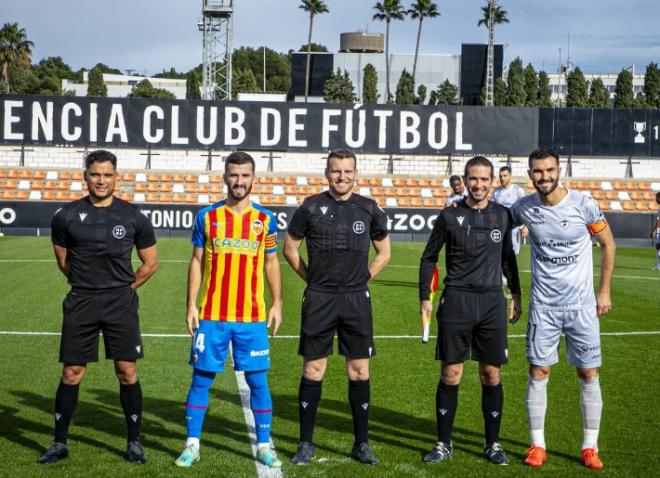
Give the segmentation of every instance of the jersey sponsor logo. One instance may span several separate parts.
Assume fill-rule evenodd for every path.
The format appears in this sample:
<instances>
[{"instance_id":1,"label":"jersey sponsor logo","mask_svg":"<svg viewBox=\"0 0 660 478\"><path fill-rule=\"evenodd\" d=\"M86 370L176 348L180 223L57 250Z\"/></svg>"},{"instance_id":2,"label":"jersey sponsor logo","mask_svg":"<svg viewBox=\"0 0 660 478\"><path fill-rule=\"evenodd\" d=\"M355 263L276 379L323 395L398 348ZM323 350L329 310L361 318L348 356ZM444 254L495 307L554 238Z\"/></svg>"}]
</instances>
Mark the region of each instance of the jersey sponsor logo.
<instances>
[{"instance_id":1,"label":"jersey sponsor logo","mask_svg":"<svg viewBox=\"0 0 660 478\"><path fill-rule=\"evenodd\" d=\"M87 217L88 213L79 213L79 215L81 222L84 222L85 218Z\"/></svg>"},{"instance_id":2,"label":"jersey sponsor logo","mask_svg":"<svg viewBox=\"0 0 660 478\"><path fill-rule=\"evenodd\" d=\"M492 229L490 236L492 241L496 243L497 243L501 242L502 238L502 234L500 230L498 229L494 229L493 231Z\"/></svg>"},{"instance_id":3,"label":"jersey sponsor logo","mask_svg":"<svg viewBox=\"0 0 660 478\"><path fill-rule=\"evenodd\" d=\"M256 235L258 235L262 233L264 229L264 225L262 221L260 220L256 220L252 222L251 226L252 232Z\"/></svg>"},{"instance_id":4,"label":"jersey sponsor logo","mask_svg":"<svg viewBox=\"0 0 660 478\"><path fill-rule=\"evenodd\" d=\"M257 357L268 356L269 354L269 349L265 349L263 350L251 350L250 352L250 356L253 357Z\"/></svg>"},{"instance_id":5,"label":"jersey sponsor logo","mask_svg":"<svg viewBox=\"0 0 660 478\"><path fill-rule=\"evenodd\" d=\"M126 230L124 226L122 225L116 225L118 226L114 226L112 233L114 238L120 240L124 238L126 234Z\"/></svg>"},{"instance_id":6,"label":"jersey sponsor logo","mask_svg":"<svg viewBox=\"0 0 660 478\"><path fill-rule=\"evenodd\" d=\"M323 215L325 215L328 209L328 207L326 206L321 206L320 208Z\"/></svg>"},{"instance_id":7,"label":"jersey sponsor logo","mask_svg":"<svg viewBox=\"0 0 660 478\"><path fill-rule=\"evenodd\" d=\"M249 255L255 255L259 247L259 241L250 241L246 239L223 238L216 238L213 240L214 252L217 253L233 253Z\"/></svg>"},{"instance_id":8,"label":"jersey sponsor logo","mask_svg":"<svg viewBox=\"0 0 660 478\"><path fill-rule=\"evenodd\" d=\"M571 247L577 244L577 241L568 241L564 242L560 241L555 241L551 239L547 241L543 240L539 241L535 241L535 244L540 247Z\"/></svg>"},{"instance_id":9,"label":"jersey sponsor logo","mask_svg":"<svg viewBox=\"0 0 660 478\"><path fill-rule=\"evenodd\" d=\"M463 217L465 216L458 216L457 218L458 224L462 226L465 218Z\"/></svg>"},{"instance_id":10,"label":"jersey sponsor logo","mask_svg":"<svg viewBox=\"0 0 660 478\"><path fill-rule=\"evenodd\" d=\"M358 220L354 222L352 228L354 233L356 234L360 234L364 233L366 229L365 225L363 221Z\"/></svg>"},{"instance_id":11,"label":"jersey sponsor logo","mask_svg":"<svg viewBox=\"0 0 660 478\"><path fill-rule=\"evenodd\" d=\"M558 257L554 257L544 256L537 253L536 258L537 261L545 263L549 263L560 266L567 266L572 264L576 262L579 256L579 255L564 256Z\"/></svg>"},{"instance_id":12,"label":"jersey sponsor logo","mask_svg":"<svg viewBox=\"0 0 660 478\"><path fill-rule=\"evenodd\" d=\"M581 348L582 352L597 351L601 350L600 349L600 345L599 344L593 345L585 344L581 346Z\"/></svg>"}]
</instances>

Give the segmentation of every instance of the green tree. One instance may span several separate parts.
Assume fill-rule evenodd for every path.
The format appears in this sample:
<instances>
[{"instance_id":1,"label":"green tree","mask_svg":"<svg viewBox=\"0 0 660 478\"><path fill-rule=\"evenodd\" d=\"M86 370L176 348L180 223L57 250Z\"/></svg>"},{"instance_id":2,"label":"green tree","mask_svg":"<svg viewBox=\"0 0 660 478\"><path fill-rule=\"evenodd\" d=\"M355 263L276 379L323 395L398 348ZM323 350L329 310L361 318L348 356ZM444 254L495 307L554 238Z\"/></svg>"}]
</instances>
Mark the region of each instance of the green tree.
<instances>
[{"instance_id":1,"label":"green tree","mask_svg":"<svg viewBox=\"0 0 660 478\"><path fill-rule=\"evenodd\" d=\"M572 107L583 108L588 106L588 84L580 68L576 67L573 71L570 72L567 78L567 84L566 107Z\"/></svg>"},{"instance_id":2,"label":"green tree","mask_svg":"<svg viewBox=\"0 0 660 478\"><path fill-rule=\"evenodd\" d=\"M416 0L411 6L407 13L411 18L419 20L417 34L413 68L412 75L414 81L416 77L416 69L423 22L425 18L435 18L441 15L440 14L437 4L431 0Z\"/></svg>"},{"instance_id":3,"label":"green tree","mask_svg":"<svg viewBox=\"0 0 660 478\"><path fill-rule=\"evenodd\" d=\"M542 107L548 107L552 106L551 95L551 90L549 84L549 77L545 71L540 71L538 77L538 99L537 104Z\"/></svg>"},{"instance_id":4,"label":"green tree","mask_svg":"<svg viewBox=\"0 0 660 478\"><path fill-rule=\"evenodd\" d=\"M331 103L354 103L357 99L354 87L346 71L342 74L339 68L336 73L331 75L325 83L323 91L324 95L324 101Z\"/></svg>"},{"instance_id":5,"label":"green tree","mask_svg":"<svg viewBox=\"0 0 660 478\"><path fill-rule=\"evenodd\" d=\"M507 82L506 106L524 106L527 96L525 89L525 79L523 71L522 58L518 57L510 63L508 71Z\"/></svg>"},{"instance_id":6,"label":"green tree","mask_svg":"<svg viewBox=\"0 0 660 478\"><path fill-rule=\"evenodd\" d=\"M363 93L362 102L365 104L377 104L379 96L377 89L377 73L375 67L369 63L364 67L363 72L363 88L362 95Z\"/></svg>"},{"instance_id":7,"label":"green tree","mask_svg":"<svg viewBox=\"0 0 660 478\"><path fill-rule=\"evenodd\" d=\"M536 71L530 62L524 70L525 84L526 98L525 102L525 106L536 106L538 102L538 76Z\"/></svg>"},{"instance_id":8,"label":"green tree","mask_svg":"<svg viewBox=\"0 0 660 478\"><path fill-rule=\"evenodd\" d=\"M61 80L65 79L78 82L82 81L82 76L78 72L74 72L69 66L68 64L64 63L61 57L57 56L55 57L48 57L41 60L34 68L35 75L40 78L49 77L54 77Z\"/></svg>"},{"instance_id":9,"label":"green tree","mask_svg":"<svg viewBox=\"0 0 660 478\"><path fill-rule=\"evenodd\" d=\"M312 42L310 45L311 52L328 52L328 48L324 45ZM305 44L304 44L296 51L301 52L306 52L309 45Z\"/></svg>"},{"instance_id":10,"label":"green tree","mask_svg":"<svg viewBox=\"0 0 660 478\"><path fill-rule=\"evenodd\" d=\"M253 92L260 91L253 73L248 67L244 69L234 69L232 81L232 98L236 99L238 94L242 92Z\"/></svg>"},{"instance_id":11,"label":"green tree","mask_svg":"<svg viewBox=\"0 0 660 478\"><path fill-rule=\"evenodd\" d=\"M392 20L402 20L406 17L406 12L403 8L399 0L385 0L381 2L377 2L374 8L376 11L372 18L373 20L384 21L386 22L385 48L386 70L386 101L391 102L390 79L389 48L390 26Z\"/></svg>"},{"instance_id":12,"label":"green tree","mask_svg":"<svg viewBox=\"0 0 660 478\"><path fill-rule=\"evenodd\" d=\"M396 88L396 95L395 100L396 104L415 104L415 94L414 79L412 75L404 68Z\"/></svg>"},{"instance_id":13,"label":"green tree","mask_svg":"<svg viewBox=\"0 0 660 478\"><path fill-rule=\"evenodd\" d=\"M0 62L2 65L2 77L7 92L12 92L12 84L10 80L9 71L10 67L16 63L26 65L30 64L31 49L34 45L33 42L28 40L26 32L24 28L19 28L18 23L12 23L6 22L0 30Z\"/></svg>"},{"instance_id":14,"label":"green tree","mask_svg":"<svg viewBox=\"0 0 660 478\"><path fill-rule=\"evenodd\" d=\"M320 0L301 0L301 5L298 7L309 14L309 24L307 50L305 80L305 103L308 99L309 85L310 68L311 46L312 42L313 22L314 16L325 13L329 11L324 1Z\"/></svg>"},{"instance_id":15,"label":"green tree","mask_svg":"<svg viewBox=\"0 0 660 478\"><path fill-rule=\"evenodd\" d=\"M183 72L177 72L175 68L171 67L169 71L164 70L160 73L155 74L154 73L153 78L157 78L178 79L183 79L187 78L188 74Z\"/></svg>"},{"instance_id":16,"label":"green tree","mask_svg":"<svg viewBox=\"0 0 660 478\"><path fill-rule=\"evenodd\" d=\"M122 72L118 69L110 67L102 63L98 63L92 68L94 69L95 68L103 73L110 74L122 74Z\"/></svg>"},{"instance_id":17,"label":"green tree","mask_svg":"<svg viewBox=\"0 0 660 478\"><path fill-rule=\"evenodd\" d=\"M88 78L88 82L87 97L107 97L107 87L103 79L103 73L101 69L94 67L89 71Z\"/></svg>"},{"instance_id":18,"label":"green tree","mask_svg":"<svg viewBox=\"0 0 660 478\"><path fill-rule=\"evenodd\" d=\"M631 72L627 70L622 70L619 74L617 78L615 90L614 108L631 108L633 104L634 98L633 87L632 80L633 80Z\"/></svg>"},{"instance_id":19,"label":"green tree","mask_svg":"<svg viewBox=\"0 0 660 478\"><path fill-rule=\"evenodd\" d=\"M136 85L132 88L131 92L127 97L136 98L142 98L165 99L176 99L175 95L167 90L158 88L154 88L149 80L146 79L141 81Z\"/></svg>"},{"instance_id":20,"label":"green tree","mask_svg":"<svg viewBox=\"0 0 660 478\"><path fill-rule=\"evenodd\" d=\"M436 102L433 104L442 105L454 105L459 104L458 91L458 87L450 82L447 78L438 88L436 95Z\"/></svg>"},{"instance_id":21,"label":"green tree","mask_svg":"<svg viewBox=\"0 0 660 478\"><path fill-rule=\"evenodd\" d=\"M644 81L644 85L643 90L646 101L651 108L660 108L660 71L657 64L652 62L647 66Z\"/></svg>"},{"instance_id":22,"label":"green tree","mask_svg":"<svg viewBox=\"0 0 660 478\"><path fill-rule=\"evenodd\" d=\"M635 96L632 106L633 108L642 109L646 109L650 108L650 106L646 100L645 95L641 92Z\"/></svg>"},{"instance_id":23,"label":"green tree","mask_svg":"<svg viewBox=\"0 0 660 478\"><path fill-rule=\"evenodd\" d=\"M495 79L494 83L493 92L493 100L494 106L505 106L506 104L507 87L506 82L500 77Z\"/></svg>"},{"instance_id":24,"label":"green tree","mask_svg":"<svg viewBox=\"0 0 660 478\"><path fill-rule=\"evenodd\" d=\"M195 70L192 70L186 74L186 99L201 99L200 87L201 85L201 73L199 73Z\"/></svg>"},{"instance_id":25,"label":"green tree","mask_svg":"<svg viewBox=\"0 0 660 478\"><path fill-rule=\"evenodd\" d=\"M417 95L415 99L415 103L417 104L424 105L425 103L428 92L427 87L423 84L422 84L418 86L417 91Z\"/></svg>"},{"instance_id":26,"label":"green tree","mask_svg":"<svg viewBox=\"0 0 660 478\"><path fill-rule=\"evenodd\" d=\"M590 85L590 91L588 103L588 106L594 108L610 108L610 95L601 78L595 78Z\"/></svg>"},{"instance_id":27,"label":"green tree","mask_svg":"<svg viewBox=\"0 0 660 478\"><path fill-rule=\"evenodd\" d=\"M242 47L234 50L232 57L232 67L234 70L247 68L251 69L258 85L262 85L264 77L264 57L265 55L266 77L266 90L273 92L289 92L291 84L291 58L294 52L292 49L288 54L279 53L271 49L263 47L256 48L246 47Z\"/></svg>"}]
</instances>

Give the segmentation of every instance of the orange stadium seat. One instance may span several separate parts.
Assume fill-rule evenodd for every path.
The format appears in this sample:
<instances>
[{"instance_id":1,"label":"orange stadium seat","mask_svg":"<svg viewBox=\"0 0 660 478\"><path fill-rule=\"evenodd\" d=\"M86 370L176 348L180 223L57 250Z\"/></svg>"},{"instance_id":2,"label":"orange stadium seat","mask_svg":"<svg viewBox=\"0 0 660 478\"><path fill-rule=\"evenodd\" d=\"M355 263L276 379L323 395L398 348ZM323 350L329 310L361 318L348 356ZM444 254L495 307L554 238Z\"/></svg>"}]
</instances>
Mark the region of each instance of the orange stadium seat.
<instances>
[{"instance_id":1,"label":"orange stadium seat","mask_svg":"<svg viewBox=\"0 0 660 478\"><path fill-rule=\"evenodd\" d=\"M7 176L5 177L12 179L17 179L20 177L20 173L18 170L12 169L7 172Z\"/></svg>"},{"instance_id":2,"label":"orange stadium seat","mask_svg":"<svg viewBox=\"0 0 660 478\"><path fill-rule=\"evenodd\" d=\"M436 188L432 190L432 195L437 198L443 198L447 196L447 194L445 190L444 189Z\"/></svg>"},{"instance_id":3,"label":"orange stadium seat","mask_svg":"<svg viewBox=\"0 0 660 478\"><path fill-rule=\"evenodd\" d=\"M286 195L295 195L297 192L297 188L293 185L286 185L284 190Z\"/></svg>"},{"instance_id":4,"label":"orange stadium seat","mask_svg":"<svg viewBox=\"0 0 660 478\"><path fill-rule=\"evenodd\" d=\"M66 192L62 190L59 190L55 192L55 200L60 201L65 201L68 199L67 194Z\"/></svg>"},{"instance_id":5,"label":"orange stadium seat","mask_svg":"<svg viewBox=\"0 0 660 478\"><path fill-rule=\"evenodd\" d=\"M0 169L0 179L3 179L7 177L8 171L4 169Z\"/></svg>"},{"instance_id":6,"label":"orange stadium seat","mask_svg":"<svg viewBox=\"0 0 660 478\"><path fill-rule=\"evenodd\" d=\"M156 183L160 181L160 176L159 174L151 173L147 175L147 181L150 183Z\"/></svg>"},{"instance_id":7,"label":"orange stadium seat","mask_svg":"<svg viewBox=\"0 0 660 478\"><path fill-rule=\"evenodd\" d=\"M628 182L627 182L625 186L627 191L635 191L638 189L638 185L636 182L630 181Z\"/></svg>"},{"instance_id":8,"label":"orange stadium seat","mask_svg":"<svg viewBox=\"0 0 660 478\"><path fill-rule=\"evenodd\" d=\"M189 175L185 175L184 180L187 183L196 183L197 181L197 177L196 175L188 174Z\"/></svg>"},{"instance_id":9,"label":"orange stadium seat","mask_svg":"<svg viewBox=\"0 0 660 478\"><path fill-rule=\"evenodd\" d=\"M410 200L410 206L413 207L422 207L422 201L420 197L412 197Z\"/></svg>"},{"instance_id":10,"label":"orange stadium seat","mask_svg":"<svg viewBox=\"0 0 660 478\"><path fill-rule=\"evenodd\" d=\"M442 187L442 181L439 179L432 179L429 184L429 186L434 188L438 188Z\"/></svg>"},{"instance_id":11,"label":"orange stadium seat","mask_svg":"<svg viewBox=\"0 0 660 478\"><path fill-rule=\"evenodd\" d=\"M658 204L654 201L649 201L647 202L648 210L651 211L655 211L659 208Z\"/></svg>"},{"instance_id":12,"label":"orange stadium seat","mask_svg":"<svg viewBox=\"0 0 660 478\"><path fill-rule=\"evenodd\" d=\"M223 188L222 184L218 183L211 183L209 190L210 193L214 193L216 194L221 193L223 192ZM260 187L259 185L255 185L254 188L256 188Z\"/></svg>"},{"instance_id":13,"label":"orange stadium seat","mask_svg":"<svg viewBox=\"0 0 660 478\"><path fill-rule=\"evenodd\" d=\"M280 177L271 177L270 180L271 180L271 184L278 185L282 185L283 183L283 179Z\"/></svg>"},{"instance_id":14,"label":"orange stadium seat","mask_svg":"<svg viewBox=\"0 0 660 478\"><path fill-rule=\"evenodd\" d=\"M158 192L163 193L169 193L172 191L172 187L170 183L161 183L158 187Z\"/></svg>"},{"instance_id":15,"label":"orange stadium seat","mask_svg":"<svg viewBox=\"0 0 660 478\"><path fill-rule=\"evenodd\" d=\"M422 206L424 207L431 208L437 207L435 205L435 200L431 198L424 198L422 202Z\"/></svg>"},{"instance_id":16,"label":"orange stadium seat","mask_svg":"<svg viewBox=\"0 0 660 478\"><path fill-rule=\"evenodd\" d=\"M263 205L270 205L272 204L270 196L267 196L263 195L265 196L260 196L260 204Z\"/></svg>"},{"instance_id":17,"label":"orange stadium seat","mask_svg":"<svg viewBox=\"0 0 660 478\"><path fill-rule=\"evenodd\" d=\"M635 205L633 202L629 201L622 201L622 206L624 211L634 211L635 209Z\"/></svg>"},{"instance_id":18,"label":"orange stadium seat","mask_svg":"<svg viewBox=\"0 0 660 478\"><path fill-rule=\"evenodd\" d=\"M602 201L598 201L600 209L603 211L612 210L608 201L600 200Z\"/></svg>"},{"instance_id":19,"label":"orange stadium seat","mask_svg":"<svg viewBox=\"0 0 660 478\"><path fill-rule=\"evenodd\" d=\"M605 194L606 199L611 201L614 200L618 200L618 194L612 191L607 191Z\"/></svg>"},{"instance_id":20,"label":"orange stadium seat","mask_svg":"<svg viewBox=\"0 0 660 478\"><path fill-rule=\"evenodd\" d=\"M641 201L643 198L641 193L637 191L632 191L631 193L630 191L630 196L631 200L636 201Z\"/></svg>"},{"instance_id":21,"label":"orange stadium seat","mask_svg":"<svg viewBox=\"0 0 660 478\"><path fill-rule=\"evenodd\" d=\"M4 188L5 189L16 189L17 187L17 181L14 179L8 179L5 181Z\"/></svg>"},{"instance_id":22,"label":"orange stadium seat","mask_svg":"<svg viewBox=\"0 0 660 478\"><path fill-rule=\"evenodd\" d=\"M18 190L20 191L16 191L16 193L15 198L18 200L27 200L29 197L29 192L25 190Z\"/></svg>"},{"instance_id":23,"label":"orange stadium seat","mask_svg":"<svg viewBox=\"0 0 660 478\"><path fill-rule=\"evenodd\" d=\"M640 201L634 203L635 209L639 211L647 211L647 203Z\"/></svg>"},{"instance_id":24,"label":"orange stadium seat","mask_svg":"<svg viewBox=\"0 0 660 478\"><path fill-rule=\"evenodd\" d=\"M167 193L160 193L158 199L159 202L162 203L169 203L172 201L172 197L171 194Z\"/></svg>"},{"instance_id":25,"label":"orange stadium seat","mask_svg":"<svg viewBox=\"0 0 660 478\"><path fill-rule=\"evenodd\" d=\"M272 182L270 177L266 176L261 176L257 178L259 184L271 184Z\"/></svg>"},{"instance_id":26,"label":"orange stadium seat","mask_svg":"<svg viewBox=\"0 0 660 478\"><path fill-rule=\"evenodd\" d=\"M593 191L596 190L600 190L601 188L601 183L598 181L592 181L590 182L589 183L589 189Z\"/></svg>"},{"instance_id":27,"label":"orange stadium seat","mask_svg":"<svg viewBox=\"0 0 660 478\"><path fill-rule=\"evenodd\" d=\"M394 197L396 194L396 190L393 188L384 188L383 191L383 195L386 197Z\"/></svg>"},{"instance_id":28,"label":"orange stadium seat","mask_svg":"<svg viewBox=\"0 0 660 478\"><path fill-rule=\"evenodd\" d=\"M369 180L365 178L358 178L357 181L357 185L360 186L365 187L369 186Z\"/></svg>"},{"instance_id":29,"label":"orange stadium seat","mask_svg":"<svg viewBox=\"0 0 660 478\"><path fill-rule=\"evenodd\" d=\"M70 189L70 183L67 181L66 181L60 180L62 181L58 181L56 187L58 190L62 190L65 191Z\"/></svg>"},{"instance_id":30,"label":"orange stadium seat","mask_svg":"<svg viewBox=\"0 0 660 478\"><path fill-rule=\"evenodd\" d=\"M322 189L320 185L315 185L317 186L311 186L310 189L310 195L314 195L319 194L321 193Z\"/></svg>"},{"instance_id":31,"label":"orange stadium seat","mask_svg":"<svg viewBox=\"0 0 660 478\"><path fill-rule=\"evenodd\" d=\"M279 205L284 205L286 201L284 196L278 195L280 196L273 196L272 199L272 203L270 204Z\"/></svg>"},{"instance_id":32,"label":"orange stadium seat","mask_svg":"<svg viewBox=\"0 0 660 478\"><path fill-rule=\"evenodd\" d=\"M129 202L131 202L133 199L133 195L127 192L122 192L119 197L123 200Z\"/></svg>"},{"instance_id":33,"label":"orange stadium seat","mask_svg":"<svg viewBox=\"0 0 660 478\"><path fill-rule=\"evenodd\" d=\"M385 205L385 199L382 197L377 197L375 199L378 205L382 207Z\"/></svg>"},{"instance_id":34,"label":"orange stadium seat","mask_svg":"<svg viewBox=\"0 0 660 478\"><path fill-rule=\"evenodd\" d=\"M563 186L568 189L575 189L575 185L573 181L569 180L566 180L562 181Z\"/></svg>"},{"instance_id":35,"label":"orange stadium seat","mask_svg":"<svg viewBox=\"0 0 660 478\"><path fill-rule=\"evenodd\" d=\"M44 191L42 194L42 200L50 201L54 200L54 193L51 191Z\"/></svg>"},{"instance_id":36,"label":"orange stadium seat","mask_svg":"<svg viewBox=\"0 0 660 478\"><path fill-rule=\"evenodd\" d=\"M641 191L648 191L650 190L650 186L648 182L642 182L638 183L638 189Z\"/></svg>"},{"instance_id":37,"label":"orange stadium seat","mask_svg":"<svg viewBox=\"0 0 660 478\"><path fill-rule=\"evenodd\" d=\"M210 183L214 184L223 183L222 176L218 175L211 175L209 179L210 181Z\"/></svg>"},{"instance_id":38,"label":"orange stadium seat","mask_svg":"<svg viewBox=\"0 0 660 478\"><path fill-rule=\"evenodd\" d=\"M157 194L153 193L147 193L145 198L145 202L150 203L157 203L159 200L159 198Z\"/></svg>"},{"instance_id":39,"label":"orange stadium seat","mask_svg":"<svg viewBox=\"0 0 660 478\"><path fill-rule=\"evenodd\" d=\"M598 190L597 191L593 191L592 194L593 199L600 201L605 199L605 195L602 191Z\"/></svg>"},{"instance_id":40,"label":"orange stadium seat","mask_svg":"<svg viewBox=\"0 0 660 478\"><path fill-rule=\"evenodd\" d=\"M369 185L373 187L380 187L381 185L381 180L378 178L373 178L369 179Z\"/></svg>"},{"instance_id":41,"label":"orange stadium seat","mask_svg":"<svg viewBox=\"0 0 660 478\"><path fill-rule=\"evenodd\" d=\"M41 180L33 180L31 187L32 190L39 190L43 189L44 185L43 181Z\"/></svg>"},{"instance_id":42,"label":"orange stadium seat","mask_svg":"<svg viewBox=\"0 0 660 478\"><path fill-rule=\"evenodd\" d=\"M613 183L613 189L617 191L621 191L626 190L626 184L618 181Z\"/></svg>"},{"instance_id":43,"label":"orange stadium seat","mask_svg":"<svg viewBox=\"0 0 660 478\"><path fill-rule=\"evenodd\" d=\"M284 178L283 183L286 185L295 185L296 183L296 178L294 177L289 177L291 176Z\"/></svg>"},{"instance_id":44,"label":"orange stadium seat","mask_svg":"<svg viewBox=\"0 0 660 478\"><path fill-rule=\"evenodd\" d=\"M401 178L395 178L392 182L395 187L401 187L406 186L406 180Z\"/></svg>"},{"instance_id":45,"label":"orange stadium seat","mask_svg":"<svg viewBox=\"0 0 660 478\"><path fill-rule=\"evenodd\" d=\"M63 170L65 171L60 171L58 177L60 180L67 181L71 180L72 175L70 171Z\"/></svg>"},{"instance_id":46,"label":"orange stadium seat","mask_svg":"<svg viewBox=\"0 0 660 478\"><path fill-rule=\"evenodd\" d=\"M310 186L317 186L321 184L322 184L323 180L321 178L317 177L311 177L307 179Z\"/></svg>"},{"instance_id":47,"label":"orange stadium seat","mask_svg":"<svg viewBox=\"0 0 660 478\"><path fill-rule=\"evenodd\" d=\"M158 183L156 182L148 182L146 187L146 191L151 193L155 193L158 192L159 188Z\"/></svg>"},{"instance_id":48,"label":"orange stadium seat","mask_svg":"<svg viewBox=\"0 0 660 478\"><path fill-rule=\"evenodd\" d=\"M646 201L654 201L655 197L655 194L651 191L644 191L642 194L643 199Z\"/></svg>"},{"instance_id":49,"label":"orange stadium seat","mask_svg":"<svg viewBox=\"0 0 660 478\"><path fill-rule=\"evenodd\" d=\"M2 199L10 200L14 200L16 197L16 191L14 190L4 190L2 193Z\"/></svg>"},{"instance_id":50,"label":"orange stadium seat","mask_svg":"<svg viewBox=\"0 0 660 478\"><path fill-rule=\"evenodd\" d=\"M71 174L71 179L74 181L82 181L83 179L83 175L82 171L76 171Z\"/></svg>"},{"instance_id":51,"label":"orange stadium seat","mask_svg":"<svg viewBox=\"0 0 660 478\"><path fill-rule=\"evenodd\" d=\"M184 175L180 174L174 174L172 177L172 182L174 182L181 183L185 181L185 179Z\"/></svg>"},{"instance_id":52,"label":"orange stadium seat","mask_svg":"<svg viewBox=\"0 0 660 478\"><path fill-rule=\"evenodd\" d=\"M134 190L135 192L139 192L141 193L146 191L146 185L143 183L136 183L134 186Z\"/></svg>"},{"instance_id":53,"label":"orange stadium seat","mask_svg":"<svg viewBox=\"0 0 660 478\"><path fill-rule=\"evenodd\" d=\"M410 207L411 205L411 204L410 200L406 197L401 197L397 199L399 207Z\"/></svg>"},{"instance_id":54,"label":"orange stadium seat","mask_svg":"<svg viewBox=\"0 0 660 478\"><path fill-rule=\"evenodd\" d=\"M197 195L195 194L185 194L184 197L184 202L189 204L193 203L197 203Z\"/></svg>"},{"instance_id":55,"label":"orange stadium seat","mask_svg":"<svg viewBox=\"0 0 660 478\"><path fill-rule=\"evenodd\" d=\"M421 193L419 189L415 187L411 187L413 188L408 188L407 193L408 191L408 196L413 197L420 197L421 195Z\"/></svg>"},{"instance_id":56,"label":"orange stadium seat","mask_svg":"<svg viewBox=\"0 0 660 478\"><path fill-rule=\"evenodd\" d=\"M186 194L187 193L191 194L197 192L197 187L195 184L187 183L186 182L184 190Z\"/></svg>"},{"instance_id":57,"label":"orange stadium seat","mask_svg":"<svg viewBox=\"0 0 660 478\"><path fill-rule=\"evenodd\" d=\"M297 194L302 196L306 196L310 195L310 188L307 186L299 186L296 188L296 192Z\"/></svg>"},{"instance_id":58,"label":"orange stadium seat","mask_svg":"<svg viewBox=\"0 0 660 478\"><path fill-rule=\"evenodd\" d=\"M198 192L201 193L207 193L209 192L209 188L208 184L199 184L198 187Z\"/></svg>"},{"instance_id":59,"label":"orange stadium seat","mask_svg":"<svg viewBox=\"0 0 660 478\"><path fill-rule=\"evenodd\" d=\"M72 201L74 201L79 199L83 196L82 195L80 192L76 191L77 192L72 192L68 194L68 199Z\"/></svg>"},{"instance_id":60,"label":"orange stadium seat","mask_svg":"<svg viewBox=\"0 0 660 478\"><path fill-rule=\"evenodd\" d=\"M121 180L127 182L131 182L135 181L135 174L128 172L126 173L121 174Z\"/></svg>"},{"instance_id":61,"label":"orange stadium seat","mask_svg":"<svg viewBox=\"0 0 660 478\"><path fill-rule=\"evenodd\" d=\"M175 203L184 203L184 195L180 193L176 193L172 195L172 202Z\"/></svg>"},{"instance_id":62,"label":"orange stadium seat","mask_svg":"<svg viewBox=\"0 0 660 478\"><path fill-rule=\"evenodd\" d=\"M219 202L225 198L221 195L217 194L211 194L209 197L209 202L213 204Z\"/></svg>"},{"instance_id":63,"label":"orange stadium seat","mask_svg":"<svg viewBox=\"0 0 660 478\"><path fill-rule=\"evenodd\" d=\"M28 169L23 169L25 170L21 170L19 174L19 179L31 179L32 177L32 171Z\"/></svg>"}]
</instances>

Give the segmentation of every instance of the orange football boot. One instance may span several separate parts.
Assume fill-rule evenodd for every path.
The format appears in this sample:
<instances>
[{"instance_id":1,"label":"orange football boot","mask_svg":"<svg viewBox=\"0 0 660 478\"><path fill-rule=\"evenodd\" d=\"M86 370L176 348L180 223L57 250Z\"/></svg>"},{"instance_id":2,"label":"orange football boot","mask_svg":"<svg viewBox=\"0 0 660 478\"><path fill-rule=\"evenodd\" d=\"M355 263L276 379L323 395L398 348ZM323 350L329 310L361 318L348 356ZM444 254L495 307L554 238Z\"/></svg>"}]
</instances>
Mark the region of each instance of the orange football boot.
<instances>
[{"instance_id":1,"label":"orange football boot","mask_svg":"<svg viewBox=\"0 0 660 478\"><path fill-rule=\"evenodd\" d=\"M533 467L540 467L546 462L547 458L546 452L545 448L540 447L533 444L526 451L527 456L524 461L524 464Z\"/></svg>"},{"instance_id":2,"label":"orange football boot","mask_svg":"<svg viewBox=\"0 0 660 478\"><path fill-rule=\"evenodd\" d=\"M586 448L582 450L582 461L584 465L588 468L593 469L601 469L605 466L600 459L597 450L594 448Z\"/></svg>"}]
</instances>

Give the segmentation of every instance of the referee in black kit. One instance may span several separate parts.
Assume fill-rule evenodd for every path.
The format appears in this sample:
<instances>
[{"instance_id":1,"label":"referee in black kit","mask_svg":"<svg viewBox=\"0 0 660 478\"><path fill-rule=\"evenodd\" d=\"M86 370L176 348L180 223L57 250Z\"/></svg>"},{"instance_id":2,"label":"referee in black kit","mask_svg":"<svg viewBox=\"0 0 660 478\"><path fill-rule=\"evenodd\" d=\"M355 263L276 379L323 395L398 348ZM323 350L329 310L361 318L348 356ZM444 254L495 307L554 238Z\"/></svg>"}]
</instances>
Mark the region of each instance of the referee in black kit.
<instances>
[{"instance_id":1,"label":"referee in black kit","mask_svg":"<svg viewBox=\"0 0 660 478\"><path fill-rule=\"evenodd\" d=\"M511 239L512 220L507 209L487 199L494 179L492 162L478 155L466 163L463 175L469 196L456 203L456 207L446 208L440 211L420 261L419 280L419 294L422 316L428 317L432 312L429 286L440 249L445 246L447 271L444 280L444 289L437 314L438 328L436 359L441 360L441 375L436 394L436 412L438 432L438 441L431 452L424 456L424 462L438 463L451 458L453 451L451 437L464 361L471 358L479 362L479 374L482 385L482 409L485 425L485 456L491 463L505 465L510 463L499 443L499 435L504 398L500 375L500 366L507 362L507 334L506 299L502 290L502 273L506 278L513 298L509 313L510 322L514 323L519 319L521 311L521 294L516 257L513 251Z\"/></svg>"},{"instance_id":2,"label":"referee in black kit","mask_svg":"<svg viewBox=\"0 0 660 478\"><path fill-rule=\"evenodd\" d=\"M368 416L370 403L369 358L375 355L371 301L367 283L385 267L390 257L390 244L387 228L387 217L383 210L372 200L352 192L356 179L356 157L351 151L337 150L329 153L325 173L329 187L328 191L307 198L294 214L289 225L284 250L285 257L294 270L307 284L303 298L299 353L304 358L303 371L299 389L300 442L292 463L299 465L309 464L315 453L312 437L328 357L333 351L333 337L337 331L339 351L346 358L346 369L349 380L348 396L352 412L355 439L351 454L353 459L366 464L379 464L368 443ZM307 243L308 265L298 254L303 238ZM372 243L377 253L369 263L369 253Z\"/></svg>"},{"instance_id":3,"label":"referee in black kit","mask_svg":"<svg viewBox=\"0 0 660 478\"><path fill-rule=\"evenodd\" d=\"M156 272L158 265L156 242L153 229L148 219L133 205L113 196L117 173L115 155L107 151L98 150L88 153L84 175L88 187L89 195L67 204L55 213L51 224L53 247L59 269L67 278L71 288L63 303L63 319L59 359L63 364L63 370L55 401L55 430L54 443L37 462L41 464L52 464L68 456L67 439L69 426L77 403L79 386L85 374L86 363L98 361L99 330L103 333L106 357L114 360L115 372L120 384L120 399L128 428L127 460L139 463L147 462L139 436L142 411L142 392L137 377L136 360L143 357L138 315L138 297L135 289L143 284ZM134 273L131 263L131 256L134 246L143 265Z\"/></svg>"}]
</instances>

